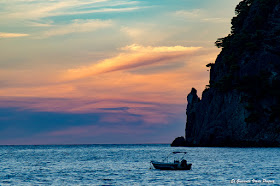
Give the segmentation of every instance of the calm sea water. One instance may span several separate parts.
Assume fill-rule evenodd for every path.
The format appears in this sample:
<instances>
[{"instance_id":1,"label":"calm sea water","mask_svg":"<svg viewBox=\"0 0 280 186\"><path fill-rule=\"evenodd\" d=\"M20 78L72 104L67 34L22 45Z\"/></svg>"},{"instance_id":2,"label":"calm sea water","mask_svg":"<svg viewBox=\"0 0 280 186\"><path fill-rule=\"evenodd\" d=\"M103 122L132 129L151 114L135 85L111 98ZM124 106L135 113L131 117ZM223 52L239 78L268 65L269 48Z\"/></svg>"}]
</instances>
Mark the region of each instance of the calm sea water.
<instances>
[{"instance_id":1,"label":"calm sea water","mask_svg":"<svg viewBox=\"0 0 280 186\"><path fill-rule=\"evenodd\" d=\"M173 148L168 145L74 145L62 146L0 146L0 185L105 185L228 185L234 179L240 182L255 179L256 181L265 179L269 181L274 181L274 184L280 184L280 148ZM171 152L180 150L188 152L187 161L193 164L192 170L188 171L163 171L151 169L150 160L160 160Z\"/></svg>"}]
</instances>

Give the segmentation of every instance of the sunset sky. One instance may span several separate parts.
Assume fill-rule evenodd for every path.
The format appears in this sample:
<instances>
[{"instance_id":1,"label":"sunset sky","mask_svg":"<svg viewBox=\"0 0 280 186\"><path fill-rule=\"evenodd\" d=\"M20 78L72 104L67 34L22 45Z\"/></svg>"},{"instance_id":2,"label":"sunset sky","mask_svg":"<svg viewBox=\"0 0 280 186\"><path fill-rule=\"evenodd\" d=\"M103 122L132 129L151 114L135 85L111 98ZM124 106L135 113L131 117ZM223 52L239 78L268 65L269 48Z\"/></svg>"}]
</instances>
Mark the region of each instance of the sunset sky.
<instances>
[{"instance_id":1,"label":"sunset sky","mask_svg":"<svg viewBox=\"0 0 280 186\"><path fill-rule=\"evenodd\" d=\"M184 135L185 122L186 98L192 87L198 88L199 97L209 80L209 74L206 64L214 62L220 50L215 47L214 43L217 38L226 36L230 31L230 21L234 14L234 9L240 0L76 0L0 0L0 144L66 144L171 143L175 137Z\"/></svg>"}]
</instances>

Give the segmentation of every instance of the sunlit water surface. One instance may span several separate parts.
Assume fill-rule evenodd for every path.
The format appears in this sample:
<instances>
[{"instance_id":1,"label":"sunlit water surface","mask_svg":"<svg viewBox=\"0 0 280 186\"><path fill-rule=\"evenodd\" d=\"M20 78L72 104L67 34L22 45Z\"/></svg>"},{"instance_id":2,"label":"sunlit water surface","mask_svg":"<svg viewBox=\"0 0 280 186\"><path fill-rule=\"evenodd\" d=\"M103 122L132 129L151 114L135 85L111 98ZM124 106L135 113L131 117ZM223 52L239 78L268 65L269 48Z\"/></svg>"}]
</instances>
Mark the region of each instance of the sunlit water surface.
<instances>
[{"instance_id":1,"label":"sunlit water surface","mask_svg":"<svg viewBox=\"0 0 280 186\"><path fill-rule=\"evenodd\" d=\"M275 184L280 184L280 148L177 148L173 148L168 145L72 145L66 146L63 145L59 146L0 146L0 185L39 185L43 184L48 185L101 185L228 185L232 179L241 181L244 180L273 180ZM192 170L188 171L163 171L151 169L150 160L160 160L173 151L187 151L187 161L193 164Z\"/></svg>"}]
</instances>

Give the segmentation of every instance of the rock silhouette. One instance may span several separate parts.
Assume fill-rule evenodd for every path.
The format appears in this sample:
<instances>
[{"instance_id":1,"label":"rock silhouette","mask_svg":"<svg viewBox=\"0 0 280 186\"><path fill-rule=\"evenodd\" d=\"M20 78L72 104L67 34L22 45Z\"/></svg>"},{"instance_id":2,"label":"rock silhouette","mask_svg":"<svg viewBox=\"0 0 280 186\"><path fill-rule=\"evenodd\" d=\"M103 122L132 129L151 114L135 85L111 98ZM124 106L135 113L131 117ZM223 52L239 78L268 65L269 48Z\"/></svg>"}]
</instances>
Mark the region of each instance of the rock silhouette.
<instances>
[{"instance_id":1,"label":"rock silhouette","mask_svg":"<svg viewBox=\"0 0 280 186\"><path fill-rule=\"evenodd\" d=\"M232 20L232 30L230 34L224 38L220 38L215 42L216 46L222 49L215 62L206 65L210 68L210 79L209 84L203 92L201 100L198 97L195 89L193 88L188 96L187 119L185 135L185 139L177 139L173 142L178 146L224 146L245 147L252 146L257 147L280 146L280 42L280 0L243 0L236 7L236 16Z\"/></svg>"}]
</instances>

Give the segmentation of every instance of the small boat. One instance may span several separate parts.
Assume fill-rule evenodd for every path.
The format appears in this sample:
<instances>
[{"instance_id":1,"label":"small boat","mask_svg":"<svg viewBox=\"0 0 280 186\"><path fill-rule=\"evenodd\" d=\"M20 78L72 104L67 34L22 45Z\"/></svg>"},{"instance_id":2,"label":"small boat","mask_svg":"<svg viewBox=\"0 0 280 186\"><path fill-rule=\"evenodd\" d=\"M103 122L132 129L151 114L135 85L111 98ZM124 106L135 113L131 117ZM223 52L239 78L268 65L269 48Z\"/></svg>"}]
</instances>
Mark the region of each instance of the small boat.
<instances>
[{"instance_id":1,"label":"small boat","mask_svg":"<svg viewBox=\"0 0 280 186\"><path fill-rule=\"evenodd\" d=\"M151 162L155 169L166 170L190 170L192 165L193 164L188 164L184 157L187 153L188 152L173 152L165 158L162 162L152 161ZM175 159L177 157L174 157L174 160L173 162L168 162L168 160L169 156L174 155L176 154L183 154L183 158L182 156L180 160L179 159Z\"/></svg>"}]
</instances>

